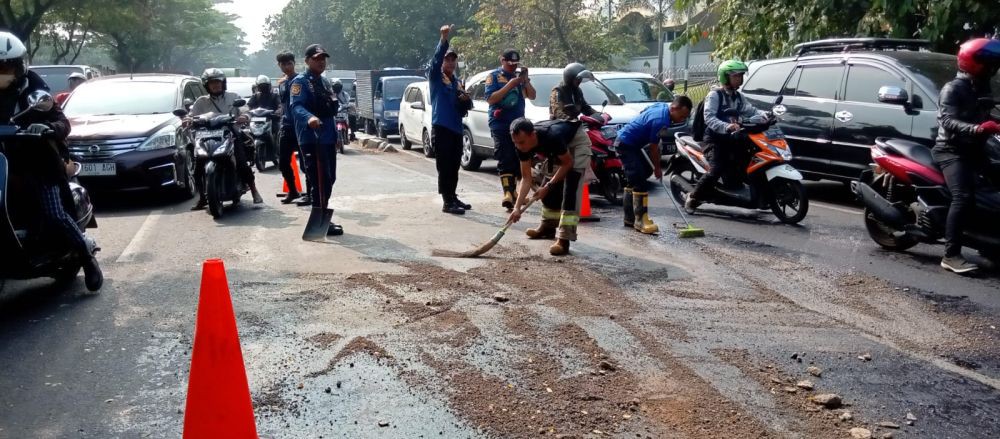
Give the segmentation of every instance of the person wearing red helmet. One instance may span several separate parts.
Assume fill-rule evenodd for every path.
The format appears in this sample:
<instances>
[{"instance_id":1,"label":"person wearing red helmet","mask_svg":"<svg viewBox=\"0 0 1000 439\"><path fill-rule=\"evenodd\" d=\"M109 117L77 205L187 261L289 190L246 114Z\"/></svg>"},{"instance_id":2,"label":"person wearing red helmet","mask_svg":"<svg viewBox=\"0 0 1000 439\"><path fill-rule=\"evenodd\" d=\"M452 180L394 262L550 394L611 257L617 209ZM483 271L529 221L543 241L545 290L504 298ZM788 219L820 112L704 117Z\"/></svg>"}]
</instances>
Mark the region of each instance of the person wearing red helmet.
<instances>
[{"instance_id":1,"label":"person wearing red helmet","mask_svg":"<svg viewBox=\"0 0 1000 439\"><path fill-rule=\"evenodd\" d=\"M991 106L980 103L979 98L992 98L990 81L1000 68L1000 40L977 38L962 44L958 53L959 74L942 88L939 99L938 133L935 145L932 150L934 159L941 169L952 199L946 221L945 235L946 243L942 267L956 273L966 273L979 269L976 265L964 259L961 253L963 229L975 206L975 177L978 164L985 162L985 144L990 135L1000 134L1000 124L990 118Z\"/></svg>"}]
</instances>

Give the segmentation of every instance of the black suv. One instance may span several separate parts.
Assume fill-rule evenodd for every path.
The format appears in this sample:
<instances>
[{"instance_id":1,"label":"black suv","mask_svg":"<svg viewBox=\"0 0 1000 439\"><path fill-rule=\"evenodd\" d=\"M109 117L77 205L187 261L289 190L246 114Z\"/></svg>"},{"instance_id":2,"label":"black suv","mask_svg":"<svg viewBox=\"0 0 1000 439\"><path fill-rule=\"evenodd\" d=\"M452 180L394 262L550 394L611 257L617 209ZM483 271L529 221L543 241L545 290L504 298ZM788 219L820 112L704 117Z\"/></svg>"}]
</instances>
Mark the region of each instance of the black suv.
<instances>
[{"instance_id":1,"label":"black suv","mask_svg":"<svg viewBox=\"0 0 1000 439\"><path fill-rule=\"evenodd\" d=\"M957 68L956 56L928 51L929 42L924 40L854 38L824 40L796 45L797 56L751 63L742 92L758 108L769 109L779 95L784 96L782 104L774 109L781 118L780 127L788 138L795 158L794 165L810 179L855 180L871 163L870 148L877 136L910 140L931 147L936 136L938 98L941 87L956 76ZM994 77L993 90L1000 90L1000 79Z\"/></svg>"}]
</instances>

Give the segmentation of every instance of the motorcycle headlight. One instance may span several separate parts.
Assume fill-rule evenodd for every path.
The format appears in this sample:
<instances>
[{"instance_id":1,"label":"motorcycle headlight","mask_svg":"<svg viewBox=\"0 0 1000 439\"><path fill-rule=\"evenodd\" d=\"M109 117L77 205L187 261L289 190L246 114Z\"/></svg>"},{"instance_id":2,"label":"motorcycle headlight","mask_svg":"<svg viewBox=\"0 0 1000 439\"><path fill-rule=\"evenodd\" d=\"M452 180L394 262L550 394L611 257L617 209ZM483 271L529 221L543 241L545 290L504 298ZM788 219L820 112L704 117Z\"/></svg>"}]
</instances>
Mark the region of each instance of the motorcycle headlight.
<instances>
[{"instance_id":1,"label":"motorcycle headlight","mask_svg":"<svg viewBox=\"0 0 1000 439\"><path fill-rule=\"evenodd\" d=\"M154 134L144 142L137 147L137 151L146 151L177 147L176 133L175 129L172 125L168 125Z\"/></svg>"},{"instance_id":2,"label":"motorcycle headlight","mask_svg":"<svg viewBox=\"0 0 1000 439\"><path fill-rule=\"evenodd\" d=\"M385 111L385 117L388 118L397 118L399 113L398 111Z\"/></svg>"},{"instance_id":3,"label":"motorcycle headlight","mask_svg":"<svg viewBox=\"0 0 1000 439\"><path fill-rule=\"evenodd\" d=\"M772 145L768 145L768 147L772 152L781 157L784 161L788 161L792 160L793 156L789 148L779 148Z\"/></svg>"}]
</instances>

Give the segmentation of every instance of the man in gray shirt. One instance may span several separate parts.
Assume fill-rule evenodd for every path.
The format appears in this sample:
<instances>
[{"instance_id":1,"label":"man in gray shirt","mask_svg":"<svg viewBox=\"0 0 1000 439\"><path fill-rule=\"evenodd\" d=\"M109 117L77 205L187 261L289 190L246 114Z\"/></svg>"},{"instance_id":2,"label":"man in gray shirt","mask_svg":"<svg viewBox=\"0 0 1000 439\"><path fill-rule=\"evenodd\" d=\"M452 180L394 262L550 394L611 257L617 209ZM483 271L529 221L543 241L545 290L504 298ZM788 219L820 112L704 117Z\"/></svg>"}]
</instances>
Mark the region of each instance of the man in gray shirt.
<instances>
[{"instance_id":1,"label":"man in gray shirt","mask_svg":"<svg viewBox=\"0 0 1000 439\"><path fill-rule=\"evenodd\" d=\"M732 134L740 129L739 121L759 117L765 117L765 113L746 101L738 89L742 86L747 67L744 63L736 60L730 60L722 63L718 69L718 75L721 87L709 93L705 98L704 113L705 127L704 142L708 144L707 155L711 167L698 183L694 191L689 195L684 208L691 214L706 199L720 177L727 177L727 182L738 177L736 173L747 159L739 140L733 138ZM739 116L733 117L724 113L734 108Z\"/></svg>"}]
</instances>

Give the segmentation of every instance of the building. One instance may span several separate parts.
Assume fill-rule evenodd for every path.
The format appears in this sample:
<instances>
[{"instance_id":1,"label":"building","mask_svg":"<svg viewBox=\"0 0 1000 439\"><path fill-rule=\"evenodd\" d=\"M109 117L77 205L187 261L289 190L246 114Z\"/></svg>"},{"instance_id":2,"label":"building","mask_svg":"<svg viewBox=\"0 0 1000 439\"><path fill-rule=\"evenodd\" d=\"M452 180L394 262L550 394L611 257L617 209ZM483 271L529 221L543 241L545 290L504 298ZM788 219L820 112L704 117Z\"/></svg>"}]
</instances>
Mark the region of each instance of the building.
<instances>
[{"instance_id":1,"label":"building","mask_svg":"<svg viewBox=\"0 0 1000 439\"><path fill-rule=\"evenodd\" d=\"M702 29L711 29L718 21L718 15L713 13L711 9L706 8L693 15L682 23L677 19L673 19L664 24L663 33L663 41L658 43L663 46L663 70L664 76L680 79L687 77L692 80L697 80L706 75L710 77L714 70L715 63L712 58L712 54L715 48L708 32L704 33L699 41L693 45L686 44L674 50L670 47L686 30L688 23L698 23ZM625 69L647 73L657 76L658 72L658 59L657 46L658 42L651 41L644 45L644 51L629 59Z\"/></svg>"}]
</instances>

